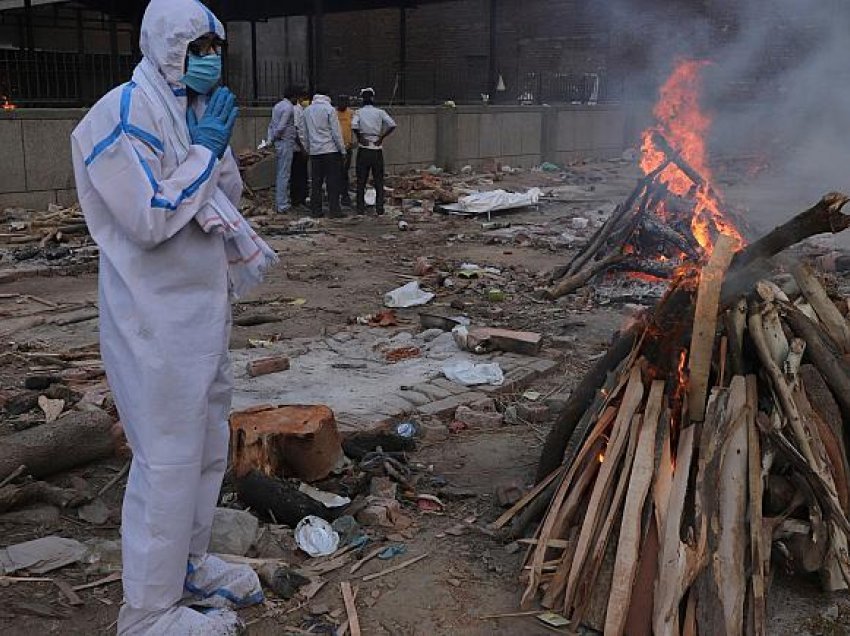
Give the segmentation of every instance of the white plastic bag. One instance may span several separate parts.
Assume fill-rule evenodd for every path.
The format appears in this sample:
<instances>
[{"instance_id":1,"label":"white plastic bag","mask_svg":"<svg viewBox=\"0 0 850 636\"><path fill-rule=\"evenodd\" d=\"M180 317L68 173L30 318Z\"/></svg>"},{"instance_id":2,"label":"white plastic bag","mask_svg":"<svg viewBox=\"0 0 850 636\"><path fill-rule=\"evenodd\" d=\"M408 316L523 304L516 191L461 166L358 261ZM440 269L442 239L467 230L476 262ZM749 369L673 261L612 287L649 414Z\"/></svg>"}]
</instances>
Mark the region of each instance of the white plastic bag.
<instances>
[{"instance_id":1,"label":"white plastic bag","mask_svg":"<svg viewBox=\"0 0 850 636\"><path fill-rule=\"evenodd\" d=\"M448 380L467 386L486 385L501 386L504 381L504 375L500 367L497 363L486 363L478 364L467 361L458 361L448 365L443 368L443 373Z\"/></svg>"},{"instance_id":2,"label":"white plastic bag","mask_svg":"<svg viewBox=\"0 0 850 636\"><path fill-rule=\"evenodd\" d=\"M435 294L423 291L420 287L418 281L413 281L384 295L384 306L391 308L407 308L426 304L435 298Z\"/></svg>"},{"instance_id":3,"label":"white plastic bag","mask_svg":"<svg viewBox=\"0 0 850 636\"><path fill-rule=\"evenodd\" d=\"M307 516L298 523L294 535L298 547L312 557L318 557L331 555L337 550L340 540L339 535L326 520L314 516Z\"/></svg>"}]
</instances>

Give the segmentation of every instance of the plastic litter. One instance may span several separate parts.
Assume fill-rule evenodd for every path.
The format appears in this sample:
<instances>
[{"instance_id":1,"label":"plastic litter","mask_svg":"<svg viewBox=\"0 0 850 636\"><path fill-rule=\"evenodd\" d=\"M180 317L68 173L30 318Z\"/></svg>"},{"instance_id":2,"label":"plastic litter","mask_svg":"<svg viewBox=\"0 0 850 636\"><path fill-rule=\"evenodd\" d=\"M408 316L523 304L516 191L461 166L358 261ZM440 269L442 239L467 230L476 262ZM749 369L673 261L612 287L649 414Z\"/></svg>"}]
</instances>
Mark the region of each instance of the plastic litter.
<instances>
[{"instance_id":1,"label":"plastic litter","mask_svg":"<svg viewBox=\"0 0 850 636\"><path fill-rule=\"evenodd\" d=\"M416 437L419 433L419 426L416 422L410 421L400 422L396 427L396 433L401 437L409 439Z\"/></svg>"},{"instance_id":2,"label":"plastic litter","mask_svg":"<svg viewBox=\"0 0 850 636\"><path fill-rule=\"evenodd\" d=\"M484 363L478 364L467 361L457 361L446 366L442 369L444 376L449 380L467 386L485 385L500 386L504 383L504 375L500 366L496 363Z\"/></svg>"},{"instance_id":3,"label":"plastic litter","mask_svg":"<svg viewBox=\"0 0 850 636\"><path fill-rule=\"evenodd\" d=\"M367 188L364 195L364 201L367 206L374 206L376 203L377 197L375 188Z\"/></svg>"},{"instance_id":4,"label":"plastic litter","mask_svg":"<svg viewBox=\"0 0 850 636\"><path fill-rule=\"evenodd\" d=\"M435 294L423 291L420 287L418 281L413 281L384 295L384 305L391 308L407 308L426 304L435 298Z\"/></svg>"},{"instance_id":5,"label":"plastic litter","mask_svg":"<svg viewBox=\"0 0 850 636\"><path fill-rule=\"evenodd\" d=\"M400 544L395 544L389 546L383 550L378 554L378 559L385 560L389 560L397 556L404 555L407 551L407 546Z\"/></svg>"},{"instance_id":6,"label":"plastic litter","mask_svg":"<svg viewBox=\"0 0 850 636\"><path fill-rule=\"evenodd\" d=\"M345 506L351 503L351 499L332 493L320 490L306 483L301 483L299 487L299 491L305 494L329 508L336 508Z\"/></svg>"},{"instance_id":7,"label":"plastic litter","mask_svg":"<svg viewBox=\"0 0 850 636\"><path fill-rule=\"evenodd\" d=\"M73 539L56 536L50 536L9 546L0 551L0 570L4 574L9 574L25 569L36 575L46 573L66 566L81 561L87 552L86 546L80 542Z\"/></svg>"},{"instance_id":8,"label":"plastic litter","mask_svg":"<svg viewBox=\"0 0 850 636\"><path fill-rule=\"evenodd\" d=\"M299 522L295 530L295 540L299 548L314 558L330 555L337 551L340 541L340 536L327 521L315 516L307 516Z\"/></svg>"},{"instance_id":9,"label":"plastic litter","mask_svg":"<svg viewBox=\"0 0 850 636\"><path fill-rule=\"evenodd\" d=\"M559 166L553 163L549 162L544 162L539 168L544 172L557 172L561 170Z\"/></svg>"},{"instance_id":10,"label":"plastic litter","mask_svg":"<svg viewBox=\"0 0 850 636\"><path fill-rule=\"evenodd\" d=\"M503 290L495 288L493 288L488 291L488 300L491 302L503 302L506 297Z\"/></svg>"}]
</instances>

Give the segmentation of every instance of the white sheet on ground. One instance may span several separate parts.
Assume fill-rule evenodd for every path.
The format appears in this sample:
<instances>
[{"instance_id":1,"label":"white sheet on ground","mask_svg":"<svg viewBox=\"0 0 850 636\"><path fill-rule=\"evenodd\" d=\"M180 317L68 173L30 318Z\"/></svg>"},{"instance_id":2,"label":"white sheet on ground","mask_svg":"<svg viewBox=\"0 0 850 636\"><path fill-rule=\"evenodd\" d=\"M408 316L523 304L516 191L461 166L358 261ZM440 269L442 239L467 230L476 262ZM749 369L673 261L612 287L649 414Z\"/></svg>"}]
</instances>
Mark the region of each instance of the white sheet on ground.
<instances>
[{"instance_id":1,"label":"white sheet on ground","mask_svg":"<svg viewBox=\"0 0 850 636\"><path fill-rule=\"evenodd\" d=\"M542 193L539 188L532 188L524 193L511 193L504 190L498 190L476 193L463 197L455 204L440 206L444 209L469 214L485 214L490 212L524 207L537 204Z\"/></svg>"}]
</instances>

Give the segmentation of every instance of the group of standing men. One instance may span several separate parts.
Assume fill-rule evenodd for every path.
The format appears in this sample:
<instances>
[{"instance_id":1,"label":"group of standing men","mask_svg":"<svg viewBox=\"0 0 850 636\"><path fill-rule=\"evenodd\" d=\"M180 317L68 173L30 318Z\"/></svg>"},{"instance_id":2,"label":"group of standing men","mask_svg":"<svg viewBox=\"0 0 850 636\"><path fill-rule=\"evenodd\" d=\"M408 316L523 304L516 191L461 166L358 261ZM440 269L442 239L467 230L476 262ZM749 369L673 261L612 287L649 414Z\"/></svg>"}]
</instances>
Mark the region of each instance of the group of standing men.
<instances>
[{"instance_id":1,"label":"group of standing men","mask_svg":"<svg viewBox=\"0 0 850 636\"><path fill-rule=\"evenodd\" d=\"M307 203L308 180L310 212L313 217L323 217L324 188L327 192L329 217L344 217L343 206L350 207L349 176L353 156L356 150L356 209L358 216L366 213L366 187L371 176L376 193L375 208L378 215L384 214L384 173L383 142L396 128L396 123L385 111L375 106L375 90L368 88L360 92L363 106L356 111L351 110L351 98L341 95L334 105L328 96L318 91L310 101L306 91L288 90L282 101L275 105L268 133L268 141L274 144L277 158L276 207L278 213L286 213Z\"/></svg>"}]
</instances>

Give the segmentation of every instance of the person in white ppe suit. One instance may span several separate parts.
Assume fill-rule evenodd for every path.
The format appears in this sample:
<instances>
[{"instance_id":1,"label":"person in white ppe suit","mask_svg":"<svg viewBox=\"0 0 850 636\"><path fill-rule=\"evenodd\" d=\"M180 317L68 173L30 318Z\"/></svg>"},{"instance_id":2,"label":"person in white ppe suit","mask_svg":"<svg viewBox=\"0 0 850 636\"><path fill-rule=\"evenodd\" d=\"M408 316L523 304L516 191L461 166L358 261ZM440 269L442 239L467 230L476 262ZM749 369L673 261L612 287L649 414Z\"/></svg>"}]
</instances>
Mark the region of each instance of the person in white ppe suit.
<instances>
[{"instance_id":1,"label":"person in white ppe suit","mask_svg":"<svg viewBox=\"0 0 850 636\"><path fill-rule=\"evenodd\" d=\"M106 94L91 110L71 135L77 189L88 226L100 249L99 307L102 358L133 456L123 507L122 532L124 602L118 618L119 635L237 634L240 620L232 610L263 601L263 594L256 574L247 566L232 566L207 554L212 521L226 467L232 382L228 352L231 297L241 295L260 281L265 270L278 259L272 250L257 236L237 210L243 187L229 143L237 113L234 95L219 86L224 27L199 0L151 0L142 21L140 45L144 56L129 82Z\"/></svg>"}]
</instances>

